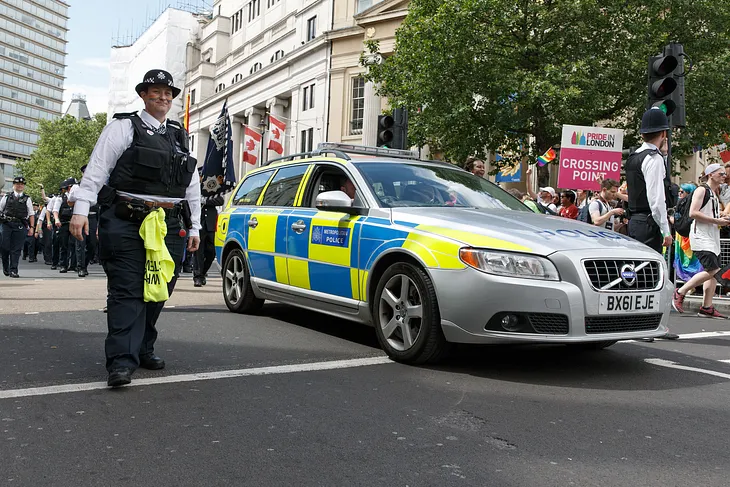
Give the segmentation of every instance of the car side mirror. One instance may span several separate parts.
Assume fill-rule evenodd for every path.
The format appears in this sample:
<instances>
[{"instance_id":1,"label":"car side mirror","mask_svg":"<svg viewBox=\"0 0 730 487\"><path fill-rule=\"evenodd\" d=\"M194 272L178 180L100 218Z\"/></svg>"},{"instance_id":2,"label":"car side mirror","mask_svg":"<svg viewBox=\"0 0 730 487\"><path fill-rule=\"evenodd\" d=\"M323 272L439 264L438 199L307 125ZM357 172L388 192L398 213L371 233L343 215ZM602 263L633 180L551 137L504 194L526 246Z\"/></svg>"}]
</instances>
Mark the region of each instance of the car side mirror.
<instances>
[{"instance_id":1,"label":"car side mirror","mask_svg":"<svg viewBox=\"0 0 730 487\"><path fill-rule=\"evenodd\" d=\"M366 209L352 206L353 201L345 192L338 190L333 191L327 191L319 194L315 201L315 206L318 210L323 211L340 212L352 215L362 215L366 214Z\"/></svg>"}]
</instances>

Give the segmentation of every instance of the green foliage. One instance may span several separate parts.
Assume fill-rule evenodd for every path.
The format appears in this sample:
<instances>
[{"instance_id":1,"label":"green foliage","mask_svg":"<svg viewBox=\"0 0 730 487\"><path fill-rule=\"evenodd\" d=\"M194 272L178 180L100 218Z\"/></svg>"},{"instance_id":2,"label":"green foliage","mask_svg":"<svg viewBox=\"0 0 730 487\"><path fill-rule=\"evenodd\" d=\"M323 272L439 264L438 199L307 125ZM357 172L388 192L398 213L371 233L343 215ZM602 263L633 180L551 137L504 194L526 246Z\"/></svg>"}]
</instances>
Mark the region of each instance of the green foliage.
<instances>
[{"instance_id":1,"label":"green foliage","mask_svg":"<svg viewBox=\"0 0 730 487\"><path fill-rule=\"evenodd\" d=\"M53 121L39 120L39 140L38 147L33 153L29 161L21 161L17 164L19 173L25 177L27 182L26 191L35 202L40 200L40 183L45 186L47 194L58 193L59 185L63 180L72 177L81 178L80 168L88 162L99 135L106 124L106 113L98 113L90 121L78 120L70 115Z\"/></svg>"},{"instance_id":2,"label":"green foliage","mask_svg":"<svg viewBox=\"0 0 730 487\"><path fill-rule=\"evenodd\" d=\"M688 153L695 144L707 147L722 142L722 134L730 131L730 94L726 86L730 73L730 11L723 2L709 0L411 0L408 16L397 33L395 53L380 66L370 66L368 78L379 83L380 94L388 97L391 105L409 108L409 140L439 149L453 160L463 161L470 154L481 154L484 149L506 153L505 164L520 156L519 146L532 139L530 163L549 147L560 143L562 124L591 125L598 123L625 129L625 148L637 143L640 120L646 101L648 56L658 54L669 41L682 42L695 67L686 79L687 128L675 131L674 151ZM373 53L379 48L373 41L366 46Z\"/></svg>"}]
</instances>

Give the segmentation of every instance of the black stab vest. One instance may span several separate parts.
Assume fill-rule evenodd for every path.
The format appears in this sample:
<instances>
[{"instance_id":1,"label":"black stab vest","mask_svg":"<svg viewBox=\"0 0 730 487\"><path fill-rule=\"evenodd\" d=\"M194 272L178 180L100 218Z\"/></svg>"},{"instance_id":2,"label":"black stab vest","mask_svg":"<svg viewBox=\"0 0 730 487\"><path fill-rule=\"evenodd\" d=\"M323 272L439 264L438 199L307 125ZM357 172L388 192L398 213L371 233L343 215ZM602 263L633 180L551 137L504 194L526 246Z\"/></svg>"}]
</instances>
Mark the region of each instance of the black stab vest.
<instances>
[{"instance_id":1,"label":"black stab vest","mask_svg":"<svg viewBox=\"0 0 730 487\"><path fill-rule=\"evenodd\" d=\"M188 135L176 122L168 121L166 134L160 134L146 126L136 113L115 114L114 119L130 119L134 132L133 141L129 148L122 154L110 176L109 186L119 191L143 195L174 198L183 198L195 172L197 161L189 156Z\"/></svg>"},{"instance_id":2,"label":"black stab vest","mask_svg":"<svg viewBox=\"0 0 730 487\"><path fill-rule=\"evenodd\" d=\"M633 213L650 214L651 210L648 200L647 193L647 187L644 175L641 169L643 161L650 155L660 154L658 150L651 149L639 152L635 152L629 156L625 166L627 184L629 212ZM669 174L665 172L665 176L663 181L665 197L665 201L668 209L673 206L671 192L671 182Z\"/></svg>"},{"instance_id":3,"label":"black stab vest","mask_svg":"<svg viewBox=\"0 0 730 487\"><path fill-rule=\"evenodd\" d=\"M24 194L19 197L16 197L14 192L10 192L7 196L5 211L6 216L16 219L23 220L27 219L29 215L28 216L27 204L28 196Z\"/></svg>"}]
</instances>

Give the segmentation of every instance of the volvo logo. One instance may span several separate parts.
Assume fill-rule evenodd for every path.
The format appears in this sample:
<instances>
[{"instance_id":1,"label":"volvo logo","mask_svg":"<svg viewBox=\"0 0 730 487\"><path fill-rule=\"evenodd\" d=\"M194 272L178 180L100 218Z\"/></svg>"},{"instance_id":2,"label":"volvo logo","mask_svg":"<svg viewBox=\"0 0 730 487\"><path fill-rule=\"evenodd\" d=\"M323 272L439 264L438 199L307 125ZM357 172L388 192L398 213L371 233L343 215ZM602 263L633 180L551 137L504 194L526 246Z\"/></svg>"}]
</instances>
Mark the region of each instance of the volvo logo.
<instances>
[{"instance_id":1,"label":"volvo logo","mask_svg":"<svg viewBox=\"0 0 730 487\"><path fill-rule=\"evenodd\" d=\"M634 265L630 264L626 264L621 267L620 277L627 286L633 286L636 282L637 275L635 269Z\"/></svg>"}]
</instances>

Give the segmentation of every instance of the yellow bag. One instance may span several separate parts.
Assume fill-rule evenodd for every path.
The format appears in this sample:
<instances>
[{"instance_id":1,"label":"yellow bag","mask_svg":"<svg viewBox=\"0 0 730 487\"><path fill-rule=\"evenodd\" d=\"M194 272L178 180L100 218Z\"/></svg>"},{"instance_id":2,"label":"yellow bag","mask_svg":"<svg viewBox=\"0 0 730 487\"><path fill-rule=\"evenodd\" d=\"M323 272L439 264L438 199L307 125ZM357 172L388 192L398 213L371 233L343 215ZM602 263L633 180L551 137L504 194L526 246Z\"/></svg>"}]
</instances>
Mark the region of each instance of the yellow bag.
<instances>
[{"instance_id":1,"label":"yellow bag","mask_svg":"<svg viewBox=\"0 0 730 487\"><path fill-rule=\"evenodd\" d=\"M160 208L150 212L142 223L139 232L144 242L146 251L144 302L161 302L169 300L168 285L174 274L175 264L165 244L165 237L167 233L164 210Z\"/></svg>"}]
</instances>

